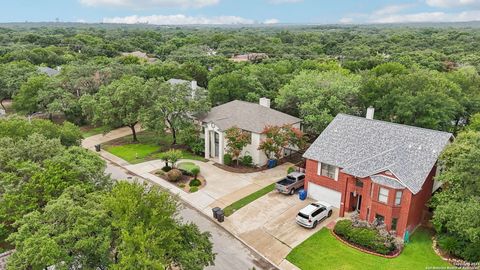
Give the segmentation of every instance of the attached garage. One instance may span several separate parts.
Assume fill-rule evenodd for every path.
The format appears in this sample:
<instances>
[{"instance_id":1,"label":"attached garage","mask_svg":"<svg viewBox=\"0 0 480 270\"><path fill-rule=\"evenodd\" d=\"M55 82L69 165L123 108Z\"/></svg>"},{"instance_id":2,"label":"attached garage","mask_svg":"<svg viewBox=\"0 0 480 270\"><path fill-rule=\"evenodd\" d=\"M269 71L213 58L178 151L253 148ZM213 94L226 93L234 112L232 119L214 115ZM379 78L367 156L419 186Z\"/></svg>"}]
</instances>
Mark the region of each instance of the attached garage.
<instances>
[{"instance_id":1,"label":"attached garage","mask_svg":"<svg viewBox=\"0 0 480 270\"><path fill-rule=\"evenodd\" d=\"M340 208L341 198L341 193L337 191L309 182L308 185L308 192L307 190L308 197L312 198L312 199L320 201L324 201L331 204L331 205L335 207Z\"/></svg>"}]
</instances>

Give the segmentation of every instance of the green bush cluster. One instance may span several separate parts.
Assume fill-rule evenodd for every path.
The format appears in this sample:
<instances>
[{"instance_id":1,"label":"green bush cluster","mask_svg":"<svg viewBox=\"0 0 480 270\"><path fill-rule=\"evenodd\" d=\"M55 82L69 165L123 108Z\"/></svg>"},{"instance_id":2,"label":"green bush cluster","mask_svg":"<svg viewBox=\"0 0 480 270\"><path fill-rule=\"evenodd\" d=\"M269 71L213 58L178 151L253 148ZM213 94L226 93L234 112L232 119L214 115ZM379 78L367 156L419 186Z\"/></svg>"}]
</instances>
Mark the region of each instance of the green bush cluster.
<instances>
[{"instance_id":1,"label":"green bush cluster","mask_svg":"<svg viewBox=\"0 0 480 270\"><path fill-rule=\"evenodd\" d=\"M197 179L193 179L189 182L189 186L192 187L196 187L201 186L201 181Z\"/></svg>"},{"instance_id":2,"label":"green bush cluster","mask_svg":"<svg viewBox=\"0 0 480 270\"><path fill-rule=\"evenodd\" d=\"M475 262L480 260L480 242L471 242L462 240L458 237L448 234L439 234L437 241L438 245L442 250L447 252L452 255L465 259L471 262Z\"/></svg>"},{"instance_id":3,"label":"green bush cluster","mask_svg":"<svg viewBox=\"0 0 480 270\"><path fill-rule=\"evenodd\" d=\"M190 187L190 190L188 190L192 193L198 191L198 187L194 186L195 187Z\"/></svg>"},{"instance_id":4,"label":"green bush cluster","mask_svg":"<svg viewBox=\"0 0 480 270\"><path fill-rule=\"evenodd\" d=\"M225 165L230 166L232 164L233 160L232 156L230 154L226 153L223 158L223 161Z\"/></svg>"},{"instance_id":5,"label":"green bush cluster","mask_svg":"<svg viewBox=\"0 0 480 270\"><path fill-rule=\"evenodd\" d=\"M392 239L387 239L386 237L382 237L377 230L373 228L363 227L354 227L351 220L341 220L335 225L334 232L345 239L354 244L356 244L381 254L387 254L395 250L395 246Z\"/></svg>"},{"instance_id":6,"label":"green bush cluster","mask_svg":"<svg viewBox=\"0 0 480 270\"><path fill-rule=\"evenodd\" d=\"M169 172L172 168L169 166L165 166L160 169L165 172Z\"/></svg>"},{"instance_id":7,"label":"green bush cluster","mask_svg":"<svg viewBox=\"0 0 480 270\"><path fill-rule=\"evenodd\" d=\"M289 174L293 172L295 172L295 167L291 166L293 167L289 167L287 170L287 174Z\"/></svg>"},{"instance_id":8,"label":"green bush cluster","mask_svg":"<svg viewBox=\"0 0 480 270\"><path fill-rule=\"evenodd\" d=\"M254 166L253 165L253 160L252 156L248 155L246 155L240 158L240 163L245 166L250 167Z\"/></svg>"}]
</instances>

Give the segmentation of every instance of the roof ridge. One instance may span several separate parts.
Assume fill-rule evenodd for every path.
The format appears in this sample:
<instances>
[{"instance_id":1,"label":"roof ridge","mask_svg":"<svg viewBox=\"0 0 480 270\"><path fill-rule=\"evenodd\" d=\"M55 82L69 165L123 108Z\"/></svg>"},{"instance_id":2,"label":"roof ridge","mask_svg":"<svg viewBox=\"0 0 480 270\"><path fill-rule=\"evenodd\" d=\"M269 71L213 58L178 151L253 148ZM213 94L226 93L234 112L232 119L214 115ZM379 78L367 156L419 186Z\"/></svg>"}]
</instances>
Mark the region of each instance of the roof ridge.
<instances>
[{"instance_id":1,"label":"roof ridge","mask_svg":"<svg viewBox=\"0 0 480 270\"><path fill-rule=\"evenodd\" d=\"M403 127L407 128L424 130L427 131L440 133L447 134L453 136L453 134L449 132L432 129L419 127L410 125L403 124L392 122L376 119L368 119L364 117L352 115L341 113L340 113L336 116L340 115L348 117L366 120L371 121L379 122L381 123L394 125Z\"/></svg>"},{"instance_id":2,"label":"roof ridge","mask_svg":"<svg viewBox=\"0 0 480 270\"><path fill-rule=\"evenodd\" d=\"M347 167L346 167L342 169L347 169L354 166L362 163L372 159L380 156L397 149L400 146L396 146L396 147L389 149L377 154L357 162L352 164Z\"/></svg>"}]
</instances>

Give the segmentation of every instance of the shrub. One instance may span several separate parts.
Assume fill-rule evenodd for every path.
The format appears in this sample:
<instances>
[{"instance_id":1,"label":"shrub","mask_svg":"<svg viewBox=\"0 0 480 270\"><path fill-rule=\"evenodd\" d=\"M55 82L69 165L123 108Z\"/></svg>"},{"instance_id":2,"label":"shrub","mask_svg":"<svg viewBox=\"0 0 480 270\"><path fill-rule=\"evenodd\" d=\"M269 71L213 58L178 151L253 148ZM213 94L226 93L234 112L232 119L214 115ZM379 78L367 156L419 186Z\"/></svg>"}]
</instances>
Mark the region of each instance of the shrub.
<instances>
[{"instance_id":1,"label":"shrub","mask_svg":"<svg viewBox=\"0 0 480 270\"><path fill-rule=\"evenodd\" d=\"M182 183L182 184L179 185L180 188L184 188L186 185Z\"/></svg>"},{"instance_id":2,"label":"shrub","mask_svg":"<svg viewBox=\"0 0 480 270\"><path fill-rule=\"evenodd\" d=\"M233 160L231 155L227 153L225 155L224 153L223 161L225 165L230 166L232 164Z\"/></svg>"},{"instance_id":3,"label":"shrub","mask_svg":"<svg viewBox=\"0 0 480 270\"><path fill-rule=\"evenodd\" d=\"M183 175L181 171L177 169L171 169L167 174L167 178L168 176L169 181L176 182L181 179L182 175Z\"/></svg>"},{"instance_id":4,"label":"shrub","mask_svg":"<svg viewBox=\"0 0 480 270\"><path fill-rule=\"evenodd\" d=\"M253 160L252 156L248 155L246 155L242 157L241 156L240 161L242 165L250 167L253 166Z\"/></svg>"},{"instance_id":5,"label":"shrub","mask_svg":"<svg viewBox=\"0 0 480 270\"><path fill-rule=\"evenodd\" d=\"M394 250L395 250L394 238L389 235L382 236L377 229L368 227L354 227L352 221L348 220L341 220L334 226L334 231L337 235L341 236L348 241L374 251L381 254L387 254Z\"/></svg>"},{"instance_id":6,"label":"shrub","mask_svg":"<svg viewBox=\"0 0 480 270\"><path fill-rule=\"evenodd\" d=\"M195 187L190 187L190 190L188 190L192 193L198 191L198 187L194 186Z\"/></svg>"},{"instance_id":7,"label":"shrub","mask_svg":"<svg viewBox=\"0 0 480 270\"><path fill-rule=\"evenodd\" d=\"M295 172L295 167L291 166L293 167L289 167L287 170L287 174L289 174L293 172Z\"/></svg>"},{"instance_id":8,"label":"shrub","mask_svg":"<svg viewBox=\"0 0 480 270\"><path fill-rule=\"evenodd\" d=\"M204 139L200 139L188 145L193 153L197 155L202 155L204 153L204 149L205 145Z\"/></svg>"},{"instance_id":9,"label":"shrub","mask_svg":"<svg viewBox=\"0 0 480 270\"><path fill-rule=\"evenodd\" d=\"M169 166L165 166L160 169L165 172L169 172L172 168Z\"/></svg>"},{"instance_id":10,"label":"shrub","mask_svg":"<svg viewBox=\"0 0 480 270\"><path fill-rule=\"evenodd\" d=\"M196 187L201 186L201 181L197 179L193 179L189 182L189 186L192 187Z\"/></svg>"},{"instance_id":11,"label":"shrub","mask_svg":"<svg viewBox=\"0 0 480 270\"><path fill-rule=\"evenodd\" d=\"M455 237L448 235L442 235L438 237L437 242L440 247L442 250L447 252L450 254L454 254L457 252L455 251L459 249L459 243Z\"/></svg>"}]
</instances>

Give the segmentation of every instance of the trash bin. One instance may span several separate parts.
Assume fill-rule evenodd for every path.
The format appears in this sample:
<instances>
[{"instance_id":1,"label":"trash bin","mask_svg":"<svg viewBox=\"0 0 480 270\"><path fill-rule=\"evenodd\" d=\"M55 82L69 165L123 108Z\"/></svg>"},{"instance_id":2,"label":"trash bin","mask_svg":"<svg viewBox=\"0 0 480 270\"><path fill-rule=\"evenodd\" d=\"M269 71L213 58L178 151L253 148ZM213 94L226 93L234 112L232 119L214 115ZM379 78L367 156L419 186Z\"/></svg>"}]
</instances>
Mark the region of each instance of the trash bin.
<instances>
[{"instance_id":1,"label":"trash bin","mask_svg":"<svg viewBox=\"0 0 480 270\"><path fill-rule=\"evenodd\" d=\"M95 150L98 152L100 152L101 146L102 145L98 144L96 145L95 146Z\"/></svg>"},{"instance_id":2,"label":"trash bin","mask_svg":"<svg viewBox=\"0 0 480 270\"><path fill-rule=\"evenodd\" d=\"M307 195L307 191L306 191L303 189L302 188L299 192L299 199L303 201L304 200L306 199Z\"/></svg>"},{"instance_id":3,"label":"trash bin","mask_svg":"<svg viewBox=\"0 0 480 270\"><path fill-rule=\"evenodd\" d=\"M224 214L223 210L220 209L220 210L216 212L217 214L217 219L219 222L223 222L224 220Z\"/></svg>"},{"instance_id":4,"label":"trash bin","mask_svg":"<svg viewBox=\"0 0 480 270\"><path fill-rule=\"evenodd\" d=\"M213 217L216 219L217 219L217 214L219 210L220 212L221 208L219 207L216 207L212 208Z\"/></svg>"},{"instance_id":5,"label":"trash bin","mask_svg":"<svg viewBox=\"0 0 480 270\"><path fill-rule=\"evenodd\" d=\"M268 160L268 168L272 168L276 167L277 163L277 160L273 159L269 159L271 160Z\"/></svg>"}]
</instances>

